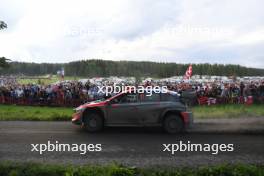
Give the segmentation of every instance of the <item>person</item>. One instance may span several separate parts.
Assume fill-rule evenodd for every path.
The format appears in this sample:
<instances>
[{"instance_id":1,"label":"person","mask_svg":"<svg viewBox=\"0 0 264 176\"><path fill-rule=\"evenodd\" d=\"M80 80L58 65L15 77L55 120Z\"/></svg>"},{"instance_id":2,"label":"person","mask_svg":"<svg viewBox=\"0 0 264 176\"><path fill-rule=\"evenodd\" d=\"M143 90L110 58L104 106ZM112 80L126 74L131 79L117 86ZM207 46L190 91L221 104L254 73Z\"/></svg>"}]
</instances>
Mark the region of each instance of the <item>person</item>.
<instances>
[{"instance_id":1,"label":"person","mask_svg":"<svg viewBox=\"0 0 264 176\"><path fill-rule=\"evenodd\" d=\"M240 96L244 97L244 90L245 86L243 82L241 82L240 85Z\"/></svg>"}]
</instances>

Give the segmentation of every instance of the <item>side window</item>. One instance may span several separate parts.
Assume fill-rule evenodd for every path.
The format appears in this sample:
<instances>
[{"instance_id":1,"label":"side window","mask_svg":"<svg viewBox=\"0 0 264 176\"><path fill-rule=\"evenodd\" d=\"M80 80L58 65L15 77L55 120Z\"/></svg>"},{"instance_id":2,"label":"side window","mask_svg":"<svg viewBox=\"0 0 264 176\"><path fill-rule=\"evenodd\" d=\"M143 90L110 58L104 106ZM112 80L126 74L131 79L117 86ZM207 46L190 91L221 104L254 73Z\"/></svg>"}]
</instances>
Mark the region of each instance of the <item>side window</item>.
<instances>
[{"instance_id":1,"label":"side window","mask_svg":"<svg viewBox=\"0 0 264 176\"><path fill-rule=\"evenodd\" d=\"M112 100L112 103L115 104L119 104L130 103L134 103L138 102L138 95L133 93L128 93L123 95L122 95Z\"/></svg>"},{"instance_id":2,"label":"side window","mask_svg":"<svg viewBox=\"0 0 264 176\"><path fill-rule=\"evenodd\" d=\"M154 93L152 95L148 94L144 93L146 94L141 94L140 97L142 102L156 102L160 101L160 94Z\"/></svg>"},{"instance_id":3,"label":"side window","mask_svg":"<svg viewBox=\"0 0 264 176\"><path fill-rule=\"evenodd\" d=\"M161 101L175 101L173 102L178 101L179 101L179 97L177 95L173 95L166 93L164 94L162 94L161 97Z\"/></svg>"}]
</instances>

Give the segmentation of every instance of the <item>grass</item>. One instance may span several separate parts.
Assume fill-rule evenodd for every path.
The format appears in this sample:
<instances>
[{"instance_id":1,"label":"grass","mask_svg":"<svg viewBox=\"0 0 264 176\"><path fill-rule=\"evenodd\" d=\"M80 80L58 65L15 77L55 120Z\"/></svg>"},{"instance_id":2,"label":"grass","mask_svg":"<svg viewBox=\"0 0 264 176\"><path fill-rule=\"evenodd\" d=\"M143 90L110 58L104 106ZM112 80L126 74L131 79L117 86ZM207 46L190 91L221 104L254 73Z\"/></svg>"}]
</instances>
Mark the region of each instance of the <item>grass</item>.
<instances>
[{"instance_id":1,"label":"grass","mask_svg":"<svg viewBox=\"0 0 264 176\"><path fill-rule=\"evenodd\" d=\"M53 107L39 107L33 106L35 107L29 106L25 106L7 105L0 105L0 120L22 120L49 121L54 120L58 121L63 120L70 120L73 112L73 108Z\"/></svg>"},{"instance_id":2,"label":"grass","mask_svg":"<svg viewBox=\"0 0 264 176\"><path fill-rule=\"evenodd\" d=\"M182 176L180 175L189 176L220 176L218 175L227 176L260 176L264 175L264 166L240 164L233 165L229 165L225 164L216 166L210 166L194 168L145 168L133 168L125 167L121 165L114 164L106 166L93 166L89 165L83 166L79 166L67 165L67 166L55 164L55 165L48 164L26 163L22 163L2 162L0 165L0 175L3 176L47 176L45 175L54 176L91 176L89 175L98 176Z\"/></svg>"},{"instance_id":3,"label":"grass","mask_svg":"<svg viewBox=\"0 0 264 176\"><path fill-rule=\"evenodd\" d=\"M53 107L46 107L28 106L6 105L0 105L0 120L24 120L49 121L56 120L54 121L65 120L70 120L73 113L73 108ZM264 117L264 105L253 105L249 106L245 105L219 105L215 106L198 106L191 108L194 114L194 118L198 119L215 118L229 118L250 117L260 117L260 116Z\"/></svg>"},{"instance_id":4,"label":"grass","mask_svg":"<svg viewBox=\"0 0 264 176\"><path fill-rule=\"evenodd\" d=\"M264 117L264 105L259 104L249 105L251 106L246 105L230 104L226 104L228 105L224 105L204 106L197 106L192 108L193 114L194 112L194 117L198 119L215 118L229 118L248 117L260 117L260 116Z\"/></svg>"},{"instance_id":5,"label":"grass","mask_svg":"<svg viewBox=\"0 0 264 176\"><path fill-rule=\"evenodd\" d=\"M51 78L47 79L37 79L39 77L35 77L36 79L18 79L18 83L21 84L25 85L28 84L34 84L49 85L56 82L61 81L61 79L56 75L52 75ZM67 76L65 76L64 80L77 80L82 79L81 77ZM46 77L44 76L38 76L41 77Z\"/></svg>"}]
</instances>

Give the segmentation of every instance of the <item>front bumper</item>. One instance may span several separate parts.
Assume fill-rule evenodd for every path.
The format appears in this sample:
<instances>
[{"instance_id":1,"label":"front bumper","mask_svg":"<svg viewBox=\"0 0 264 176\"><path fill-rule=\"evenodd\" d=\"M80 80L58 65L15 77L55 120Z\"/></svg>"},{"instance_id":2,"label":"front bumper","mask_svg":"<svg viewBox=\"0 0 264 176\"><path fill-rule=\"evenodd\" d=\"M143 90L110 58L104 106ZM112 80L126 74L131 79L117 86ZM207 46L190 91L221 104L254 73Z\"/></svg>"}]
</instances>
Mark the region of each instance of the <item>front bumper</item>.
<instances>
[{"instance_id":1,"label":"front bumper","mask_svg":"<svg viewBox=\"0 0 264 176\"><path fill-rule=\"evenodd\" d=\"M81 125L82 124L81 121L82 113L81 112L77 112L73 114L72 117L72 123L77 125Z\"/></svg>"},{"instance_id":2,"label":"front bumper","mask_svg":"<svg viewBox=\"0 0 264 176\"><path fill-rule=\"evenodd\" d=\"M191 128L193 125L193 113L188 111L184 112L181 112L181 115L183 118L185 125L186 128Z\"/></svg>"}]
</instances>

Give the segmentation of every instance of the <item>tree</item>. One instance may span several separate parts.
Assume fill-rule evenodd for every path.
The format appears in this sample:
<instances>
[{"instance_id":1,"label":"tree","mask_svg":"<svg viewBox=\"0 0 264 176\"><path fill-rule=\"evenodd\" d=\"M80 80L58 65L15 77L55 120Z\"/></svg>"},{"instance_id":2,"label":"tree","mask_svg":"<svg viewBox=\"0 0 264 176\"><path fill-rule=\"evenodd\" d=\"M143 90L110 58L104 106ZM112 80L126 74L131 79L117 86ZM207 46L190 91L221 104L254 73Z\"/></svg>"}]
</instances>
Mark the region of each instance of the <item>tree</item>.
<instances>
[{"instance_id":1,"label":"tree","mask_svg":"<svg viewBox=\"0 0 264 176\"><path fill-rule=\"evenodd\" d=\"M4 57L0 57L0 68L5 68L9 67L9 65L8 61L9 61L11 60Z\"/></svg>"},{"instance_id":2,"label":"tree","mask_svg":"<svg viewBox=\"0 0 264 176\"><path fill-rule=\"evenodd\" d=\"M7 61L10 61L10 59L6 59L5 57L0 57L0 68L5 68L9 66L9 65ZM3 21L0 21L0 30L5 29L3 28L7 28L7 24Z\"/></svg>"},{"instance_id":3,"label":"tree","mask_svg":"<svg viewBox=\"0 0 264 176\"><path fill-rule=\"evenodd\" d=\"M0 21L0 30L5 29L3 28L7 28L7 24L3 21Z\"/></svg>"},{"instance_id":4,"label":"tree","mask_svg":"<svg viewBox=\"0 0 264 176\"><path fill-rule=\"evenodd\" d=\"M147 77L155 77L159 78L164 77L169 77L177 75L181 76L185 74L186 68L188 68L189 64L165 63L148 62L144 61L143 62L129 61L121 61L99 60L88 60L76 61L68 63L60 64L53 64L49 63L43 64L20 62L10 62L4 58L4 60L0 56L0 60L4 61L11 66L7 69L0 69L0 74L4 75L13 74L22 74L31 76L38 75L51 74L55 74L63 67L65 68L66 76L80 76L84 77L111 76L124 76ZM242 66L237 65L207 64L192 64L193 68L193 74L203 75L234 76L264 76L264 69L254 68L250 68Z\"/></svg>"}]
</instances>

